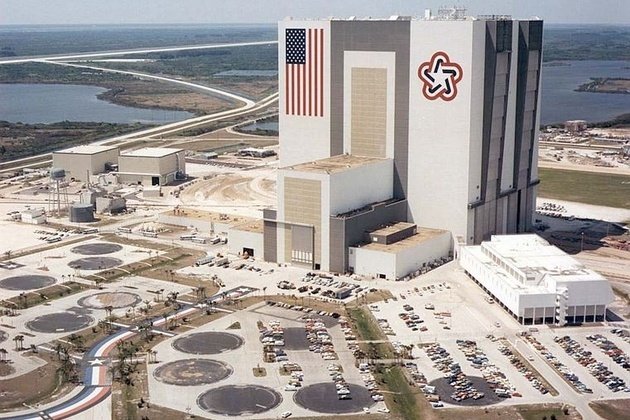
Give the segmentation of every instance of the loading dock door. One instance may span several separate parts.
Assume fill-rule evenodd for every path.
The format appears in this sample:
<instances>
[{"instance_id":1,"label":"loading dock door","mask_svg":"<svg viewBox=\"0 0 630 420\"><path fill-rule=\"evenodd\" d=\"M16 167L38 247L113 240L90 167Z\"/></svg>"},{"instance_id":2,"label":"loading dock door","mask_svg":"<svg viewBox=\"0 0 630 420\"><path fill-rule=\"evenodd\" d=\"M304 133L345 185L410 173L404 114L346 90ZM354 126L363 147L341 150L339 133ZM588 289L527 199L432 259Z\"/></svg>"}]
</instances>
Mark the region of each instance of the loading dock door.
<instances>
[{"instance_id":1,"label":"loading dock door","mask_svg":"<svg viewBox=\"0 0 630 420\"><path fill-rule=\"evenodd\" d=\"M244 247L242 250L242 255L246 255L244 254L247 253L248 257L254 257L254 249L252 248L248 248Z\"/></svg>"},{"instance_id":2,"label":"loading dock door","mask_svg":"<svg viewBox=\"0 0 630 420\"><path fill-rule=\"evenodd\" d=\"M152 179L152 186L159 186L160 184L160 178L156 176L153 176Z\"/></svg>"}]
</instances>

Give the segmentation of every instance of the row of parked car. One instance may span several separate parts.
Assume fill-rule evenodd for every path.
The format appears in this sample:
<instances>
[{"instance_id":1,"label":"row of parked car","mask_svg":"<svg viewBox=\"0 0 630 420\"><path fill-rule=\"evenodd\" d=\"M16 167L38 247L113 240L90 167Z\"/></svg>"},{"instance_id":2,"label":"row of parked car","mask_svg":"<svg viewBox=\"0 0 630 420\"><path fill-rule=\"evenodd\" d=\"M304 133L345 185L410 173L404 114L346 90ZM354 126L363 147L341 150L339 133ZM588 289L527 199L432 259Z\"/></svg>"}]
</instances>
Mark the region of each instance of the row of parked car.
<instances>
[{"instance_id":1,"label":"row of parked car","mask_svg":"<svg viewBox=\"0 0 630 420\"><path fill-rule=\"evenodd\" d=\"M590 341L600 348L604 353L615 361L619 365L626 370L630 372L630 358L620 349L616 345L601 334L596 334L585 337Z\"/></svg>"},{"instance_id":2,"label":"row of parked car","mask_svg":"<svg viewBox=\"0 0 630 420\"><path fill-rule=\"evenodd\" d=\"M630 392L630 388L627 388L624 380L615 375L602 362L598 361L592 356L592 352L586 349L579 343L568 335L561 337L554 337L554 341L558 343L563 348L567 354L571 355L577 362L588 369L592 376L602 383L612 391L617 392L624 390Z\"/></svg>"},{"instance_id":3,"label":"row of parked car","mask_svg":"<svg viewBox=\"0 0 630 420\"><path fill-rule=\"evenodd\" d=\"M272 306L281 307L279 308L289 309L297 311L306 313L311 315L328 316L334 318L339 318L340 314L336 312L329 312L321 310L316 310L312 308L306 306L296 305L280 302L270 301L266 301L267 305Z\"/></svg>"},{"instance_id":4,"label":"row of parked car","mask_svg":"<svg viewBox=\"0 0 630 420\"><path fill-rule=\"evenodd\" d=\"M414 309L410 304L406 304L402 306L405 311L398 314L400 319L404 322L407 327L413 331L421 331L423 332L429 330L425 325L419 325L425 322L419 315L414 313Z\"/></svg>"},{"instance_id":5,"label":"row of parked car","mask_svg":"<svg viewBox=\"0 0 630 420\"><path fill-rule=\"evenodd\" d=\"M459 363L456 363L446 349L435 343L424 348L427 355L433 362L433 367L442 372L449 385L454 388L454 392L449 396L454 400L460 402L471 398L477 400L485 397L484 393L479 391L462 371ZM435 387L424 387L425 394L435 394Z\"/></svg>"},{"instance_id":6,"label":"row of parked car","mask_svg":"<svg viewBox=\"0 0 630 420\"><path fill-rule=\"evenodd\" d=\"M532 386L544 395L550 392L537 375L523 363L521 359L515 355L513 351L508 346L501 344L498 348L503 355L507 356L512 365L528 380L529 380Z\"/></svg>"},{"instance_id":7,"label":"row of parked car","mask_svg":"<svg viewBox=\"0 0 630 420\"><path fill-rule=\"evenodd\" d=\"M267 326L262 325L260 329L260 338L264 351L264 362L284 362L288 361L288 356L282 347L285 346L284 335L284 331L280 324L280 322L276 320L271 320Z\"/></svg>"},{"instance_id":8,"label":"row of parked car","mask_svg":"<svg viewBox=\"0 0 630 420\"><path fill-rule=\"evenodd\" d=\"M351 391L350 391L349 387L342 374L342 369L341 365L335 364L330 364L327 368L332 380L335 384L336 392L338 400L352 399Z\"/></svg>"},{"instance_id":9,"label":"row of parked car","mask_svg":"<svg viewBox=\"0 0 630 420\"><path fill-rule=\"evenodd\" d=\"M365 363L359 363L359 370L363 381L367 389L370 391L372 400L376 402L383 401L384 399L383 395L380 393L379 388L374 376L371 371L369 364ZM380 409L379 412L389 412L389 410Z\"/></svg>"},{"instance_id":10,"label":"row of parked car","mask_svg":"<svg viewBox=\"0 0 630 420\"><path fill-rule=\"evenodd\" d=\"M332 339L323 321L315 318L306 318L305 321L306 337L310 344L309 349L312 352L320 354L324 360L337 360L338 356L335 351Z\"/></svg>"},{"instance_id":11,"label":"row of parked car","mask_svg":"<svg viewBox=\"0 0 630 420\"><path fill-rule=\"evenodd\" d=\"M457 346L464 354L466 358L471 364L472 367L480 370L482 376L496 395L502 398L510 398L513 396L523 396L517 392L504 373L495 365L490 361L482 349L478 346L476 342L471 340L456 340Z\"/></svg>"},{"instance_id":12,"label":"row of parked car","mask_svg":"<svg viewBox=\"0 0 630 420\"><path fill-rule=\"evenodd\" d=\"M625 329L618 328L614 328L611 330L611 334L612 333L619 337L626 342L630 344L630 331L629 331Z\"/></svg>"},{"instance_id":13,"label":"row of parked car","mask_svg":"<svg viewBox=\"0 0 630 420\"><path fill-rule=\"evenodd\" d=\"M575 373L570 370L549 350L534 337L528 334L523 337L544 357L550 365L556 369L565 380L569 382L577 391L584 393L593 393L592 389L587 387L579 378Z\"/></svg>"}]
</instances>

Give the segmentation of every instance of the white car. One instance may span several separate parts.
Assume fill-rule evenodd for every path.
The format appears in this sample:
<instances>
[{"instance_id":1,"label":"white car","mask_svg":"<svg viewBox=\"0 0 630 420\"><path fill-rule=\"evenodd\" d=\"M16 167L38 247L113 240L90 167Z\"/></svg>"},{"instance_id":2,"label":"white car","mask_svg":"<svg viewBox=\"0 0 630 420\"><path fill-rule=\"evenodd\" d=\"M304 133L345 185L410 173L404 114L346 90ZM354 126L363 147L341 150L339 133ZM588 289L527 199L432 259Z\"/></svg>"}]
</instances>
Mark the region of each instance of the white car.
<instances>
[{"instance_id":1,"label":"white car","mask_svg":"<svg viewBox=\"0 0 630 420\"><path fill-rule=\"evenodd\" d=\"M297 391L297 387L296 387L292 385L286 385L284 388L285 391Z\"/></svg>"},{"instance_id":2,"label":"white car","mask_svg":"<svg viewBox=\"0 0 630 420\"><path fill-rule=\"evenodd\" d=\"M290 417L292 414L292 412L290 411L286 411L282 413L281 414L280 418L282 418L282 419Z\"/></svg>"},{"instance_id":3,"label":"white car","mask_svg":"<svg viewBox=\"0 0 630 420\"><path fill-rule=\"evenodd\" d=\"M390 413L390 410L388 408L384 407L380 408L378 408L377 411L381 413Z\"/></svg>"}]
</instances>

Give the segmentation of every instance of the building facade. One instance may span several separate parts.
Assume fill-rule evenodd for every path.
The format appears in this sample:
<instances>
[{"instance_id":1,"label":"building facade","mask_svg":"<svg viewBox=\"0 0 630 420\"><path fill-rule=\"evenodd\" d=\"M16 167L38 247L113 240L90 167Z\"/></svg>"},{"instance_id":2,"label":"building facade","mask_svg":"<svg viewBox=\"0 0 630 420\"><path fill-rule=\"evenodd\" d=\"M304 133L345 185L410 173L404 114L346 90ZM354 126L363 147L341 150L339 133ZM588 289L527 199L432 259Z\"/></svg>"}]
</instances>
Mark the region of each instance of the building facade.
<instances>
[{"instance_id":1,"label":"building facade","mask_svg":"<svg viewBox=\"0 0 630 420\"><path fill-rule=\"evenodd\" d=\"M607 306L615 299L609 283L603 276L585 267L576 260L535 234L494 236L478 246L466 246L459 250L459 263L467 274L514 317L520 322L527 325L538 324L557 324L595 322L600 322L605 320Z\"/></svg>"},{"instance_id":2,"label":"building facade","mask_svg":"<svg viewBox=\"0 0 630 420\"><path fill-rule=\"evenodd\" d=\"M88 181L92 175L97 175L107 171L109 166L114 165L118 163L119 151L118 147L112 146L102 146L82 145L53 152L53 168L60 168L65 170L67 179L74 179L80 181Z\"/></svg>"},{"instance_id":3,"label":"building facade","mask_svg":"<svg viewBox=\"0 0 630 420\"><path fill-rule=\"evenodd\" d=\"M119 158L119 163L118 178L120 183L128 183L141 184L145 186L160 186L168 184L178 179L184 179L186 173L185 166L185 153L183 149L167 148L153 148L149 147L128 152L121 154Z\"/></svg>"},{"instance_id":4,"label":"building facade","mask_svg":"<svg viewBox=\"0 0 630 420\"><path fill-rule=\"evenodd\" d=\"M285 20L279 23L280 164L286 167L345 154L380 159L391 159L393 163L392 198L406 202L405 220L425 227L448 230L455 237L466 243L479 243L495 234L524 232L530 229L538 182L537 159L538 106L542 52L542 20L520 21L502 18L417 19L393 17L385 20L323 20L303 21Z\"/></svg>"}]
</instances>

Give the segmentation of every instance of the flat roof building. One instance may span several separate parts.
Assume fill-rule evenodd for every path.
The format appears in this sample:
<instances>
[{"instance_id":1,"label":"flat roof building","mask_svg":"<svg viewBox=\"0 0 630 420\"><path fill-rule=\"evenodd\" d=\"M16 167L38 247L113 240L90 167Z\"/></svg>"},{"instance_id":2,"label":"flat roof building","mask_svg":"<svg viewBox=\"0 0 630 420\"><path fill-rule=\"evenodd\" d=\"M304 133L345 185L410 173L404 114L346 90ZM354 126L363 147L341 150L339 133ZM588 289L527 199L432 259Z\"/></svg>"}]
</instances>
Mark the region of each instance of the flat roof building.
<instances>
[{"instance_id":1,"label":"flat roof building","mask_svg":"<svg viewBox=\"0 0 630 420\"><path fill-rule=\"evenodd\" d=\"M186 175L185 162L185 153L183 149L169 148L161 148L149 147L123 153L119 158L119 167L118 174L119 182L124 184L133 183L141 184L147 186L160 186L168 184L179 179L185 179Z\"/></svg>"},{"instance_id":2,"label":"flat roof building","mask_svg":"<svg viewBox=\"0 0 630 420\"><path fill-rule=\"evenodd\" d=\"M439 259L449 257L451 246L451 239L449 231L426 228L419 228L414 224L403 222L397 222L367 233L367 241L355 245L349 248L349 270L357 274L377 278L392 280L398 280L410 275L416 275L429 264Z\"/></svg>"},{"instance_id":3,"label":"flat roof building","mask_svg":"<svg viewBox=\"0 0 630 420\"><path fill-rule=\"evenodd\" d=\"M53 152L53 168L60 168L65 170L67 179L73 179L81 181L87 181L89 176L96 175L107 171L109 167L118 163L119 149L115 146L107 146L81 145Z\"/></svg>"},{"instance_id":4,"label":"flat roof building","mask_svg":"<svg viewBox=\"0 0 630 420\"><path fill-rule=\"evenodd\" d=\"M467 246L460 248L459 261L466 273L520 322L527 325L544 323L563 325L567 323L599 322L605 320L607 306L615 299L609 281L598 273L585 267L575 259L537 235L532 234L495 236L477 246Z\"/></svg>"}]
</instances>

